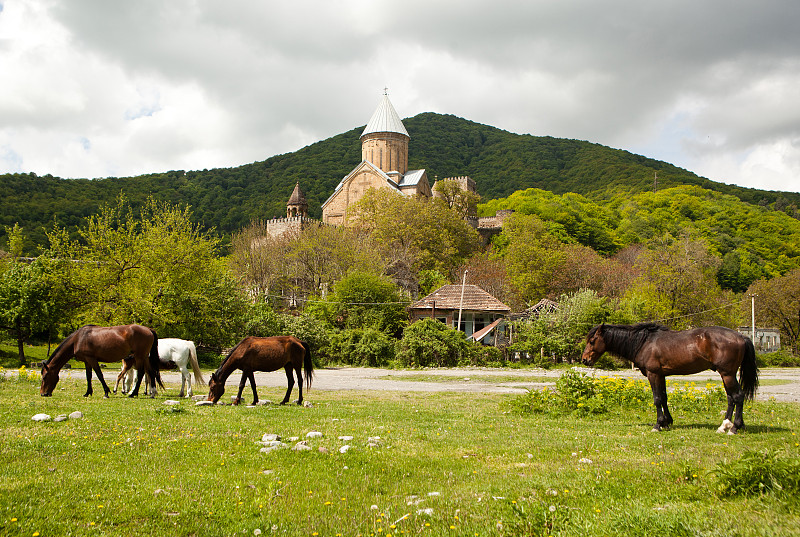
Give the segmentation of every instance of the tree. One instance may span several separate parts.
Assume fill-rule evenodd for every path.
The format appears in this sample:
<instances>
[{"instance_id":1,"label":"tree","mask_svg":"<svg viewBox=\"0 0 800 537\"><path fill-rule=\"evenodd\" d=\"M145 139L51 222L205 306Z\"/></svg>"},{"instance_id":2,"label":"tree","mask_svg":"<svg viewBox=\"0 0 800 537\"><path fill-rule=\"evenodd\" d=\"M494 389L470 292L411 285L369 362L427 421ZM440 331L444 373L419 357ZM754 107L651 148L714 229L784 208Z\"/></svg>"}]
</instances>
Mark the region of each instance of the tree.
<instances>
[{"instance_id":1,"label":"tree","mask_svg":"<svg viewBox=\"0 0 800 537\"><path fill-rule=\"evenodd\" d=\"M71 240L64 229L56 228L49 235L52 250L58 258L75 260L70 266L70 280L81 297L76 324L94 323L108 325L139 323L152 327L162 336L172 336L193 339L198 343L219 346L229 345L240 330L245 301L223 263L216 254L221 242L209 232L203 232L192 223L189 209L149 200L137 215L121 195L114 206L104 206L97 215L90 216L78 231L79 239Z\"/></svg>"},{"instance_id":2,"label":"tree","mask_svg":"<svg viewBox=\"0 0 800 537\"><path fill-rule=\"evenodd\" d=\"M472 347L465 337L463 332L454 329L436 320L427 318L418 321L406 328L402 338L398 343L396 357L399 363L405 367L452 367L468 362L473 351Z\"/></svg>"},{"instance_id":3,"label":"tree","mask_svg":"<svg viewBox=\"0 0 800 537\"><path fill-rule=\"evenodd\" d=\"M24 344L36 331L43 331L51 334L69 316L69 293L61 272L58 261L43 255L29 263L17 261L6 262L0 269L0 328L11 334L17 342L20 365L28 365L24 352Z\"/></svg>"},{"instance_id":4,"label":"tree","mask_svg":"<svg viewBox=\"0 0 800 537\"><path fill-rule=\"evenodd\" d=\"M507 220L502 232L495 241L498 252L504 259L511 284L515 287L521 299L527 303L533 303L548 295L550 285L556 270L565 261L561 242L550 234L544 222L536 216L516 214Z\"/></svg>"},{"instance_id":5,"label":"tree","mask_svg":"<svg viewBox=\"0 0 800 537\"><path fill-rule=\"evenodd\" d=\"M754 282L747 290L748 295L754 294L758 296L755 301L756 307L756 324L779 327L782 338L782 342L790 346L794 354L800 354L800 267L784 275L768 280L764 279ZM749 299L745 304L750 305Z\"/></svg>"},{"instance_id":6,"label":"tree","mask_svg":"<svg viewBox=\"0 0 800 537\"><path fill-rule=\"evenodd\" d=\"M477 216L477 205L480 201L480 196L476 193L465 190L454 180L442 180L435 183L433 189L434 196L438 199L444 202L447 207L454 211L463 219Z\"/></svg>"},{"instance_id":7,"label":"tree","mask_svg":"<svg viewBox=\"0 0 800 537\"><path fill-rule=\"evenodd\" d=\"M407 197L385 190L371 189L352 207L352 225L367 232L375 244L380 245L385 260L400 262L410 262L415 273L425 269L434 270L447 274L477 249L479 242L478 234L457 212L452 210L441 200Z\"/></svg>"},{"instance_id":8,"label":"tree","mask_svg":"<svg viewBox=\"0 0 800 537\"><path fill-rule=\"evenodd\" d=\"M325 300L309 306L307 310L325 319L333 326L339 329L362 329L371 328L389 335L398 335L407 322L406 301L401 298L398 288L388 277L373 273L356 271L348 274L335 284L331 293Z\"/></svg>"},{"instance_id":9,"label":"tree","mask_svg":"<svg viewBox=\"0 0 800 537\"><path fill-rule=\"evenodd\" d=\"M637 267L642 273L628 291L628 298L635 294L646 305L642 311L645 320L660 320L675 328L713 324L728 326L736 324L738 312L734 308L722 309L719 304L736 302L731 292L722 292L717 282L716 276L720 260L711 253L705 243L684 236L677 239L668 234L652 242L649 248L639 255Z\"/></svg>"}]
</instances>

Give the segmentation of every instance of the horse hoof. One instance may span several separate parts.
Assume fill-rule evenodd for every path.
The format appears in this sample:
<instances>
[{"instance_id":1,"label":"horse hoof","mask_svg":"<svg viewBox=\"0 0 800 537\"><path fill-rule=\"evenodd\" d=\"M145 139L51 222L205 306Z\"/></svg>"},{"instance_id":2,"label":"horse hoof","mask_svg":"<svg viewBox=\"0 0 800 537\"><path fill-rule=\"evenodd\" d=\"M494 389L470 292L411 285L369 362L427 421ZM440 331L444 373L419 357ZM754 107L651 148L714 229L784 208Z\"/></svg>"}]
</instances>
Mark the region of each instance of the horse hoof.
<instances>
[{"instance_id":1,"label":"horse hoof","mask_svg":"<svg viewBox=\"0 0 800 537\"><path fill-rule=\"evenodd\" d=\"M726 418L717 430L718 433L723 434L727 433L734 427L733 423L729 420L727 419Z\"/></svg>"}]
</instances>

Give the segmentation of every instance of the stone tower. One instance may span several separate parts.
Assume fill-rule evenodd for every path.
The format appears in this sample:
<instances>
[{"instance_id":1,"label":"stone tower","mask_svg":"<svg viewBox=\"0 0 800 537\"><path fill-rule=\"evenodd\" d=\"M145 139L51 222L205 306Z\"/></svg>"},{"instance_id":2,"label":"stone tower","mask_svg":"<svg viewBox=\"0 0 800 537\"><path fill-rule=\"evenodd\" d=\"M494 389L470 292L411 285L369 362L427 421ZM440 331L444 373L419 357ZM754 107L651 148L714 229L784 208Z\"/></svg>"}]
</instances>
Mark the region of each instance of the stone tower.
<instances>
[{"instance_id":1,"label":"stone tower","mask_svg":"<svg viewBox=\"0 0 800 537\"><path fill-rule=\"evenodd\" d=\"M298 181L287 203L287 218L296 217L308 217L308 204L304 195L299 186L299 182Z\"/></svg>"},{"instance_id":2,"label":"stone tower","mask_svg":"<svg viewBox=\"0 0 800 537\"><path fill-rule=\"evenodd\" d=\"M361 136L362 152L362 160L370 162L398 182L397 178L405 175L408 170L408 148L410 137L397 113L388 98L388 94L384 93L383 99L371 118Z\"/></svg>"}]
</instances>

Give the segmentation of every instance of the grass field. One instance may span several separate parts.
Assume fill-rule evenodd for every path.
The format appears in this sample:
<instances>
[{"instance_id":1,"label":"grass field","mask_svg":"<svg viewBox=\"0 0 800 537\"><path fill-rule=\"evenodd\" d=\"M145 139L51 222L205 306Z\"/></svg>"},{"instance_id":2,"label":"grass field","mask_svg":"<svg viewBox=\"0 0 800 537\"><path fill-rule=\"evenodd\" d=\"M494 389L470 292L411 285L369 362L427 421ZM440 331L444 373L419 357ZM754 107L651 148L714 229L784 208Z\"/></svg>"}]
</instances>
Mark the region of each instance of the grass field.
<instances>
[{"instance_id":1,"label":"grass field","mask_svg":"<svg viewBox=\"0 0 800 537\"><path fill-rule=\"evenodd\" d=\"M675 412L675 427L662 433L652 433L653 405L595 416L522 416L508 411L509 395L309 391L307 398L314 406L206 407L183 401L178 407L165 406L164 399L178 395L176 387L155 399L84 397L85 381L80 373L61 380L51 398L39 398L37 371L29 376L0 380L0 465L0 534L28 536L101 535L209 536L238 535L344 536L435 535L483 536L518 535L644 535L698 536L800 535L800 502L796 494L772 490L760 494L720 496L719 463L740 461L747 450L796 462L800 454L800 404L766 402L745 406L746 432L734 437L715 433L721 419L717 411ZM309 431L321 431L325 437L308 441L311 451L282 450L264 454L257 443L266 432L303 439ZM78 409L83 419L41 423L30 420L35 413L68 414ZM284 389L259 388L262 399L280 400ZM377 447L367 447L369 437L380 437ZM345 443L353 448L344 454L338 450ZM337 439L346 435L355 437L347 442Z\"/></svg>"}]
</instances>

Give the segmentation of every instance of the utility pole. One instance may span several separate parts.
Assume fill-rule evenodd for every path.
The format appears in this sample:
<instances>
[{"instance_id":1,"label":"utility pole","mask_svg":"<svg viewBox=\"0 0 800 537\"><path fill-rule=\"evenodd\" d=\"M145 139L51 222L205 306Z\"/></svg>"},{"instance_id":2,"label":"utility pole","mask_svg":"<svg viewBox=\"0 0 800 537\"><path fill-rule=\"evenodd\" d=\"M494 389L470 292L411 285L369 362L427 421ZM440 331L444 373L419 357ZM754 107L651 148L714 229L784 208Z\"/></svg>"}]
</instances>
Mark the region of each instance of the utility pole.
<instances>
[{"instance_id":1,"label":"utility pole","mask_svg":"<svg viewBox=\"0 0 800 537\"><path fill-rule=\"evenodd\" d=\"M460 300L457 330L461 330L462 313L465 284L467 274L468 270L466 268L463 275L462 286Z\"/></svg>"},{"instance_id":2,"label":"utility pole","mask_svg":"<svg viewBox=\"0 0 800 537\"><path fill-rule=\"evenodd\" d=\"M755 313L755 300L756 294L751 294L751 340L755 345L756 336Z\"/></svg>"},{"instance_id":3,"label":"utility pole","mask_svg":"<svg viewBox=\"0 0 800 537\"><path fill-rule=\"evenodd\" d=\"M655 193L657 192L658 182L657 173L657 169L655 172L654 170L654 175L653 192Z\"/></svg>"}]
</instances>

